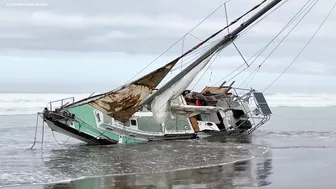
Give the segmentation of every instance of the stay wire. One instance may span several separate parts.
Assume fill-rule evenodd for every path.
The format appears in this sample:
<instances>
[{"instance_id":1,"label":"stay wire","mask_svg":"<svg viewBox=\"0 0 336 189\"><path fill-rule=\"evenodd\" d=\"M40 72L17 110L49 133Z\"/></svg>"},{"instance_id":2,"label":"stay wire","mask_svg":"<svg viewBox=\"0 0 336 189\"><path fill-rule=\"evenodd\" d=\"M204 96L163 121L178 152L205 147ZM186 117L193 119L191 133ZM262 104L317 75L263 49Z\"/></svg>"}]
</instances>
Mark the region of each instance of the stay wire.
<instances>
[{"instance_id":1,"label":"stay wire","mask_svg":"<svg viewBox=\"0 0 336 189\"><path fill-rule=\"evenodd\" d=\"M231 26L238 22L241 19L258 8L268 0L265 0L260 3L252 8L244 14L239 17L233 21L228 25L216 32L202 42L198 44L186 52L175 59L177 61L187 55L194 51L211 39L213 38L226 29ZM205 18L177 41L167 49L163 52L156 58L146 66L142 69L123 85L124 86L126 85L144 70L146 69L153 63L169 50L185 37L188 34L196 28L201 24L213 14L223 6L223 4L222 4ZM115 92L116 89L111 91L96 95L92 97L84 99L81 100L70 104L65 107L74 107L81 103L90 99L97 98L102 98L112 92ZM226 3L227 3L233 0L227 0Z\"/></svg>"},{"instance_id":2,"label":"stay wire","mask_svg":"<svg viewBox=\"0 0 336 189\"><path fill-rule=\"evenodd\" d=\"M297 13L278 34L271 42L266 45L266 48L263 48L262 52L256 57L250 65L252 65L256 60L278 36L286 29L302 14L312 5L314 4L314 1L310 0L306 2L306 3ZM251 79L247 83L245 87L246 88L251 82L257 74L261 67L272 53L277 49L282 42L291 32L291 30L283 39L264 60L260 65L256 67L254 71L249 74L249 76L237 87L241 87L251 76ZM295 25L293 29L296 27ZM243 70L244 71L247 69ZM315 3L316 5L316 2Z\"/></svg>"},{"instance_id":3,"label":"stay wire","mask_svg":"<svg viewBox=\"0 0 336 189\"><path fill-rule=\"evenodd\" d=\"M136 74L129 80L125 83L128 83L134 79L136 77L143 71L146 69L162 56L178 43L186 37L184 36L186 36L194 30L200 25L204 22L211 16L219 10L223 5L222 3L220 6L219 6L207 16L202 20L195 26L190 30L174 43L164 51L157 57L153 60L147 65ZM224 2L227 3L233 0L228 0Z\"/></svg>"},{"instance_id":4,"label":"stay wire","mask_svg":"<svg viewBox=\"0 0 336 189\"><path fill-rule=\"evenodd\" d=\"M267 0L263 0L262 2L255 6L245 13L233 21L231 23L220 30L218 31L214 34L208 38L208 39L218 34L224 30L238 22L238 21L244 17L258 8L266 2L267 2ZM222 5L216 9L213 13L217 11L222 6L224 5ZM151 118L149 118L146 122L146 124L149 120L153 118L152 116ZM165 105L164 103L163 106L158 110L161 110ZM183 39L184 35L183 37L179 40ZM164 54L163 52L160 56ZM177 43L176 41L175 45ZM158 56L157 60L159 58ZM148 64L147 68L149 66ZM227 2L229 2L228 0ZM152 64L151 62L150 64ZM155 113L157 113L156 111Z\"/></svg>"},{"instance_id":5,"label":"stay wire","mask_svg":"<svg viewBox=\"0 0 336 189\"><path fill-rule=\"evenodd\" d=\"M219 41L220 40L216 40L211 43L204 46L200 48L195 51L194 52L194 53L189 55L189 58L187 55L186 59L184 59L182 67L184 67L192 63L195 58L198 55L204 52L209 49L210 49L211 46L215 43ZM170 71L173 72L177 70L182 69L177 67L178 68L174 68Z\"/></svg>"},{"instance_id":6,"label":"stay wire","mask_svg":"<svg viewBox=\"0 0 336 189\"><path fill-rule=\"evenodd\" d=\"M213 59L210 63L206 70L205 70L201 76L195 84L191 90L194 90L195 88L203 77L204 77L205 73L206 73L217 58L218 58L220 51L223 51L221 50L220 50Z\"/></svg>"},{"instance_id":7,"label":"stay wire","mask_svg":"<svg viewBox=\"0 0 336 189\"><path fill-rule=\"evenodd\" d=\"M267 17L277 10L281 7L290 0L286 0L283 2L278 6L265 15L260 19L254 23L242 32L237 39L238 39L244 36L249 31L254 27L257 25Z\"/></svg>"},{"instance_id":8,"label":"stay wire","mask_svg":"<svg viewBox=\"0 0 336 189\"><path fill-rule=\"evenodd\" d=\"M292 66L304 51L309 45L311 42L315 37L322 27L326 21L328 19L335 8L336 6L336 1L335 3L329 12L326 17L312 36L308 41L301 51L299 53L294 59L286 68L270 85L263 90L263 92L264 92L270 88L286 71Z\"/></svg>"},{"instance_id":9,"label":"stay wire","mask_svg":"<svg viewBox=\"0 0 336 189\"><path fill-rule=\"evenodd\" d=\"M312 0L310 0L306 2L306 3L292 18L282 29L283 30L279 31L277 35L267 44L260 50L248 60L248 63L251 59L255 58L254 59L250 64L250 66L255 62L264 51L268 48L270 44L272 44L277 37L286 29L287 29L290 24L297 19L297 17L301 15L301 14L311 5L307 6ZM216 85L226 79L231 75L240 69L240 68L245 65L243 64L237 68L228 75L223 78L213 85ZM229 81L230 81L239 75L247 69L250 67L246 67L240 71L228 80ZM286 1L278 7L276 8L278 8L288 1Z\"/></svg>"},{"instance_id":10,"label":"stay wire","mask_svg":"<svg viewBox=\"0 0 336 189\"><path fill-rule=\"evenodd\" d=\"M308 6L306 7L304 11L302 11L298 17L305 11L307 10L307 11L294 26L284 37L277 45L267 56L259 65L255 70L255 71L252 72L249 77L252 75L254 75L253 76L250 81L246 84L247 87L256 75L258 71L259 71L261 67L269 58L287 38L292 32L301 22L307 15L315 6L319 1L319 0L314 1L316 2L312 1L312 3ZM310 5L311 7L308 10L308 8Z\"/></svg>"},{"instance_id":11,"label":"stay wire","mask_svg":"<svg viewBox=\"0 0 336 189\"><path fill-rule=\"evenodd\" d=\"M226 76L217 82L213 85L211 86L214 86L220 83L222 83L222 81L226 79L237 71L246 64L244 63L242 64ZM269 44L266 45L260 50L247 60L248 63L252 58L253 58L258 55L259 56L258 54L260 54L268 47L266 46L270 45L272 42L273 41L269 42ZM258 23L260 22L269 15L273 13L274 11L278 9L287 2L289 1L287 0L274 9L263 18L256 22ZM238 39L243 35L246 33L246 32L244 33L240 35L239 35L237 39ZM254 26L256 26L256 24L254 24L248 28L250 29Z\"/></svg>"}]
</instances>

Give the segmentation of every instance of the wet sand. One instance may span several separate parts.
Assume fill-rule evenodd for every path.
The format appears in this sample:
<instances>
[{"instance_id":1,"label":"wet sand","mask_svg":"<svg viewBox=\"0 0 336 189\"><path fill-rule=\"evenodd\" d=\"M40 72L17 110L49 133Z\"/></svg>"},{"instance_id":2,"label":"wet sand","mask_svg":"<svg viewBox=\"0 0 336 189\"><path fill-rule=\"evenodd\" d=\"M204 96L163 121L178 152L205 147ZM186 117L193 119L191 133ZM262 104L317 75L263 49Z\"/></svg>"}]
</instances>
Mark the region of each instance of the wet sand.
<instances>
[{"instance_id":1,"label":"wet sand","mask_svg":"<svg viewBox=\"0 0 336 189\"><path fill-rule=\"evenodd\" d=\"M34 125L19 128L20 123L25 122L33 123L34 117L7 117L1 119L0 128L2 135L0 158L0 178L9 184L0 183L4 185L3 189L94 189L131 188L229 188L248 189L252 188L275 189L323 189L336 188L336 182L334 178L336 174L336 129L333 123L333 114L336 108L276 108L276 113L267 127L257 131L252 138L251 144L227 143L226 141L216 140L209 142L203 142L198 140L157 144L131 145L107 147L95 147L79 146L74 142L66 146L55 146L54 140L46 141L43 151L37 149L29 151L22 150L30 147L32 133L27 137L27 133L33 129ZM269 147L268 153L262 154L255 145L265 146ZM251 160L234 162L235 159L242 159L256 156ZM198 168L203 165L209 165L209 167ZM45 183L50 183L32 185L32 183ZM228 164L215 166L224 162ZM97 175L108 175L104 176L90 177ZM21 186L5 186L19 184ZM51 184L55 179L58 183ZM13 138L13 132L17 137ZM131 174L135 172L139 174Z\"/></svg>"},{"instance_id":2,"label":"wet sand","mask_svg":"<svg viewBox=\"0 0 336 189\"><path fill-rule=\"evenodd\" d=\"M331 147L308 147L304 148L277 148L271 149L265 154L252 160L238 162L227 165L167 172L151 174L136 174L113 176L87 178L66 182L53 184L10 187L4 187L7 189L103 189L122 188L126 189L137 188L174 188L178 189L187 188L239 188L243 189L254 188L277 189L297 189L336 188L336 183L333 178L336 172L336 166L334 162L336 155L335 148Z\"/></svg>"}]
</instances>

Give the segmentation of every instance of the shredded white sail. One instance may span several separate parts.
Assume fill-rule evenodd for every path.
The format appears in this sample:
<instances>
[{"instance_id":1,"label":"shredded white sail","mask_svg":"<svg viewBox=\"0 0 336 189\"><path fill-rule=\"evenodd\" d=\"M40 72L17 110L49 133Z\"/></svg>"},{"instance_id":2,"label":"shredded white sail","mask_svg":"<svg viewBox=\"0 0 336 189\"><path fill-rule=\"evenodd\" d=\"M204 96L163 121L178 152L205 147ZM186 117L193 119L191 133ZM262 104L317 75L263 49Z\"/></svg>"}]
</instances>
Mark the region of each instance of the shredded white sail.
<instances>
[{"instance_id":1,"label":"shredded white sail","mask_svg":"<svg viewBox=\"0 0 336 189\"><path fill-rule=\"evenodd\" d=\"M222 46L211 54L193 69L172 85L159 95L155 97L151 103L151 110L155 119L157 122L162 124L167 122L172 116L171 107L171 103L170 103L172 99L176 99L191 83L202 69L204 69L214 55L223 48L225 47L223 46Z\"/></svg>"}]
</instances>

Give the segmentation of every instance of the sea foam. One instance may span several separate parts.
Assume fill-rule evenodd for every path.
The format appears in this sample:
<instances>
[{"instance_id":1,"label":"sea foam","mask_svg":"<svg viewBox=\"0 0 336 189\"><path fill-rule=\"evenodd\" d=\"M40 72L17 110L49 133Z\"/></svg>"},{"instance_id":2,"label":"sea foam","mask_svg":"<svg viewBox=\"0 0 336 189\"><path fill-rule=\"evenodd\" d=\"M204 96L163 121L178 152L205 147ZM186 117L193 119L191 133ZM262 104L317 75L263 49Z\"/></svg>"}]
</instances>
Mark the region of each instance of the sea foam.
<instances>
[{"instance_id":1,"label":"sea foam","mask_svg":"<svg viewBox=\"0 0 336 189\"><path fill-rule=\"evenodd\" d=\"M35 114L43 110L43 108L47 106L50 101L58 100L63 98L74 97L76 101L91 95L89 94L57 94L49 93L45 94L23 93L0 93L0 115L8 115L31 114ZM271 107L323 107L336 106L336 94L306 94L294 93L290 94L281 93L277 94L265 95L265 97Z\"/></svg>"}]
</instances>

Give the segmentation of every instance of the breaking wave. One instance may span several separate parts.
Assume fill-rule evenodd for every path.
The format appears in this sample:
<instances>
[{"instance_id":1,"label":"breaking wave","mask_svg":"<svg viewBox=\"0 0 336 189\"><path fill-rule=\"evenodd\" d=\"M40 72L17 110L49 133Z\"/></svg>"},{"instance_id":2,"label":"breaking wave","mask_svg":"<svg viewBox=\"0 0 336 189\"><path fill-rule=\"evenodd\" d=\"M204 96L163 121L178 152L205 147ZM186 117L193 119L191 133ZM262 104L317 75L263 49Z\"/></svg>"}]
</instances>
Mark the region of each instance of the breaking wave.
<instances>
[{"instance_id":1,"label":"breaking wave","mask_svg":"<svg viewBox=\"0 0 336 189\"><path fill-rule=\"evenodd\" d=\"M47 106L50 101L58 100L64 98L71 97L75 97L76 100L90 96L90 94L56 94L48 93L44 94L24 93L0 93L0 115L10 115L31 114L35 114L38 112L43 110L43 108ZM294 94L296 93L290 94L278 93L280 94L275 94L265 95L268 102L271 107L325 107L336 106L336 94Z\"/></svg>"},{"instance_id":2,"label":"breaking wave","mask_svg":"<svg viewBox=\"0 0 336 189\"><path fill-rule=\"evenodd\" d=\"M296 93L288 94L281 93L277 94L269 95L264 95L267 97L265 97L271 107L331 107L336 106L336 94L304 94Z\"/></svg>"},{"instance_id":3,"label":"breaking wave","mask_svg":"<svg viewBox=\"0 0 336 189\"><path fill-rule=\"evenodd\" d=\"M23 93L0 93L0 115L10 115L33 114L37 114L35 113L40 112L46 107L47 107L49 102L65 98L71 97L75 97L76 100L87 97L91 94L45 94Z\"/></svg>"}]
</instances>

